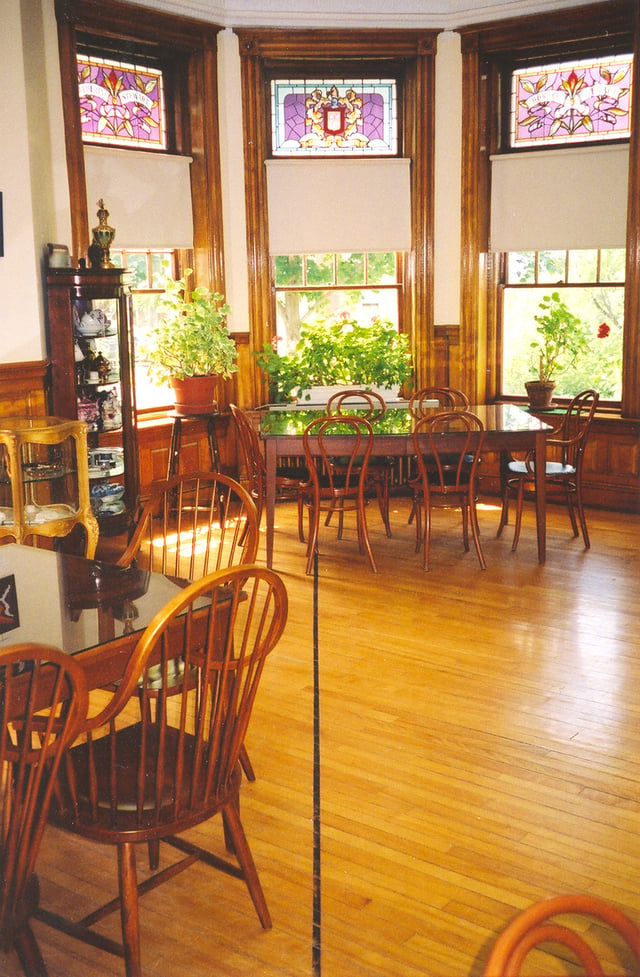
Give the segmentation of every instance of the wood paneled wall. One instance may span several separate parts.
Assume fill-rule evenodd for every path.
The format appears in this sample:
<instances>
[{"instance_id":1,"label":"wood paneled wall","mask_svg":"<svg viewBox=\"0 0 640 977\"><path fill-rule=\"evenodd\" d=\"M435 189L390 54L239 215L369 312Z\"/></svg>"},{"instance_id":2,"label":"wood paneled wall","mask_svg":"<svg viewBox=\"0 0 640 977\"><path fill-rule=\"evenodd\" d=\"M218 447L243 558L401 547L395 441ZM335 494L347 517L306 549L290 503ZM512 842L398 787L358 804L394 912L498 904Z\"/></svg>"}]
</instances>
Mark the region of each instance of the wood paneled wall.
<instances>
[{"instance_id":1,"label":"wood paneled wall","mask_svg":"<svg viewBox=\"0 0 640 977\"><path fill-rule=\"evenodd\" d=\"M596 418L585 459L584 479L586 504L623 512L640 512L640 420L627 420L604 414ZM0 364L0 418L14 416L44 416L48 415L48 365L46 361ZM140 459L141 497L147 495L152 481L166 477L172 422L162 419L140 422L138 430ZM183 426L181 457L183 470L208 469L210 465L206 428L203 422L195 420ZM439 380L456 386L461 379L458 326L442 326L437 337ZM244 407L252 406L248 362L251 353L247 341L239 337L239 371L220 393L220 408L224 413L229 402L235 402ZM218 439L223 467L236 476L239 469L235 432L229 416L225 415L218 427ZM499 487L499 469L497 457L488 457L483 460L483 493L496 494Z\"/></svg>"}]
</instances>

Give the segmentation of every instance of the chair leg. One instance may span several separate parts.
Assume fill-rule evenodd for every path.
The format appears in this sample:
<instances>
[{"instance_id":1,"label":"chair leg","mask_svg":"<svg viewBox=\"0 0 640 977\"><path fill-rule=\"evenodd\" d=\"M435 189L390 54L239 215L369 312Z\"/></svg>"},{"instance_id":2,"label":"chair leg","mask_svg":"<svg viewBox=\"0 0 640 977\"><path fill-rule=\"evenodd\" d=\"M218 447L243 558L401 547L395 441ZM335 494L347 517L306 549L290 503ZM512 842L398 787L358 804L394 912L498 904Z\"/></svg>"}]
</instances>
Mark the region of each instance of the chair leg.
<instances>
[{"instance_id":1,"label":"chair leg","mask_svg":"<svg viewBox=\"0 0 640 977\"><path fill-rule=\"evenodd\" d=\"M468 505L462 505L461 509L462 525L462 529L464 548L465 552L469 552L469 535L468 531L469 515L468 516L469 509Z\"/></svg>"},{"instance_id":2,"label":"chair leg","mask_svg":"<svg viewBox=\"0 0 640 977\"><path fill-rule=\"evenodd\" d=\"M429 553L430 545L431 523L431 510L430 506L425 499L425 504L424 508L425 516L424 543L424 563L423 567L425 571L429 571Z\"/></svg>"},{"instance_id":3,"label":"chair leg","mask_svg":"<svg viewBox=\"0 0 640 977\"><path fill-rule=\"evenodd\" d=\"M159 866L160 854L160 843L157 839L148 841L148 858L150 871L157 871Z\"/></svg>"},{"instance_id":4,"label":"chair leg","mask_svg":"<svg viewBox=\"0 0 640 977\"><path fill-rule=\"evenodd\" d=\"M264 929L270 929L272 925L271 919L253 858L241 823L238 809L233 800L224 807L225 821L232 840L234 850L259 919Z\"/></svg>"},{"instance_id":5,"label":"chair leg","mask_svg":"<svg viewBox=\"0 0 640 977\"><path fill-rule=\"evenodd\" d=\"M480 543L480 534L476 508L474 499L472 499L469 508L469 514L471 525L472 534L479 562L482 569L486 569L486 563Z\"/></svg>"},{"instance_id":6,"label":"chair leg","mask_svg":"<svg viewBox=\"0 0 640 977\"><path fill-rule=\"evenodd\" d=\"M137 885L135 845L127 842L118 845L118 867L121 921L126 977L142 977L140 954L139 915L138 914L138 890Z\"/></svg>"},{"instance_id":7,"label":"chair leg","mask_svg":"<svg viewBox=\"0 0 640 977\"><path fill-rule=\"evenodd\" d=\"M389 485L388 474L384 475L384 484L377 480L374 483L378 505L385 529L386 534L389 539L392 535L389 516Z\"/></svg>"},{"instance_id":8,"label":"chair leg","mask_svg":"<svg viewBox=\"0 0 640 977\"><path fill-rule=\"evenodd\" d=\"M14 942L15 948L23 971L26 977L48 977L47 968L32 930L27 922L15 935Z\"/></svg>"},{"instance_id":9,"label":"chair leg","mask_svg":"<svg viewBox=\"0 0 640 977\"><path fill-rule=\"evenodd\" d=\"M524 498L524 480L520 479L518 482L516 503L517 507L516 514L516 518L514 530L514 536L512 544L512 552L515 552L518 544L521 528L523 504Z\"/></svg>"},{"instance_id":10,"label":"chair leg","mask_svg":"<svg viewBox=\"0 0 640 977\"><path fill-rule=\"evenodd\" d=\"M309 511L309 538L307 544L307 554L306 575L312 574L313 568L314 554L316 550L318 541L319 524L320 514L318 506L313 506Z\"/></svg>"},{"instance_id":11,"label":"chair leg","mask_svg":"<svg viewBox=\"0 0 640 977\"><path fill-rule=\"evenodd\" d=\"M248 781L253 782L257 779L245 745L242 745L239 758L242 769Z\"/></svg>"},{"instance_id":12,"label":"chair leg","mask_svg":"<svg viewBox=\"0 0 640 977\"><path fill-rule=\"evenodd\" d=\"M576 484L575 489L569 494L572 501L575 497L575 506L577 510L580 526L582 533L585 548L590 549L590 539L587 527L586 518L582 497L581 488ZM578 535L576 530L576 535Z\"/></svg>"},{"instance_id":13,"label":"chair leg","mask_svg":"<svg viewBox=\"0 0 640 977\"><path fill-rule=\"evenodd\" d=\"M366 551L368 556L371 568L374 573L377 573L377 568L369 540L367 524L364 497L360 501L356 514L357 522L357 530L360 548L361 552Z\"/></svg>"},{"instance_id":14,"label":"chair leg","mask_svg":"<svg viewBox=\"0 0 640 977\"><path fill-rule=\"evenodd\" d=\"M498 539L501 535L504 528L508 523L509 519L509 488L506 484L502 496L502 505L500 519L496 535Z\"/></svg>"}]
</instances>

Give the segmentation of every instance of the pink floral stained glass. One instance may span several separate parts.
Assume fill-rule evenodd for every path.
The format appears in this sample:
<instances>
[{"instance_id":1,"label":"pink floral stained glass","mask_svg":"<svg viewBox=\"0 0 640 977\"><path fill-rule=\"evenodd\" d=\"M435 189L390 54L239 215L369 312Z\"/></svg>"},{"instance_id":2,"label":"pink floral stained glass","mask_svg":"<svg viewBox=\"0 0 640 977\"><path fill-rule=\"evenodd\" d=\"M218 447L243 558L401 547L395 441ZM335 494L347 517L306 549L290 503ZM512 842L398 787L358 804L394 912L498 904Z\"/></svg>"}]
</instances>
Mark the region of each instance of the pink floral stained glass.
<instances>
[{"instance_id":1,"label":"pink floral stained glass","mask_svg":"<svg viewBox=\"0 0 640 977\"><path fill-rule=\"evenodd\" d=\"M514 71L512 77L511 146L516 147L629 138L632 88L632 56L619 56L601 59L535 67Z\"/></svg>"},{"instance_id":2,"label":"pink floral stained glass","mask_svg":"<svg viewBox=\"0 0 640 977\"><path fill-rule=\"evenodd\" d=\"M152 67L139 67L105 59L79 55L77 59L81 124L84 141L162 150L166 148L166 136L162 73Z\"/></svg>"}]
</instances>

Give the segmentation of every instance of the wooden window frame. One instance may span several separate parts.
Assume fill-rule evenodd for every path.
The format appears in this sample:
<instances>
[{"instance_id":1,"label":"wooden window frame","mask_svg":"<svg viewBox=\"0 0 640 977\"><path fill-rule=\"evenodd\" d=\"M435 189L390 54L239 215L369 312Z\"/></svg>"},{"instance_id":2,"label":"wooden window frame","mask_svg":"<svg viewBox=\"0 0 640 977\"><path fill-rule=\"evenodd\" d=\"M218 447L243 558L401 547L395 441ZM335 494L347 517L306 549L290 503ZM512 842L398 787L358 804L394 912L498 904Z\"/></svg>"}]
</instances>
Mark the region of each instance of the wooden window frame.
<instances>
[{"instance_id":1,"label":"wooden window frame","mask_svg":"<svg viewBox=\"0 0 640 977\"><path fill-rule=\"evenodd\" d=\"M627 258L625 290L625 325L621 415L625 417L640 417L640 102L639 93L640 63L640 10L632 0L613 0L580 8L502 21L461 29L463 62L462 225L462 343L467 393L477 402L494 399L499 395L500 351L498 290L503 277L502 258L488 252L490 205L490 154L499 150L499 135L501 127L499 87L504 66L529 57L559 61L583 51L590 53L634 52L634 98L629 169L629 202L627 218Z\"/></svg>"},{"instance_id":2,"label":"wooden window frame","mask_svg":"<svg viewBox=\"0 0 640 977\"><path fill-rule=\"evenodd\" d=\"M433 312L434 78L437 31L389 30L320 30L238 29L241 64L244 139L251 350L258 353L271 338L275 325L275 297L272 290L268 233L266 167L270 147L268 82L275 72L286 74L298 69L305 72L322 64L323 70L332 73L341 72L343 63L358 61L403 63L405 72L400 113L402 124L399 155L411 159L412 249L405 257L403 302L400 311L401 327L408 333L416 367L416 383L424 383L435 367L435 344ZM252 385L253 403L260 403L265 394L255 367Z\"/></svg>"},{"instance_id":3,"label":"wooden window frame","mask_svg":"<svg viewBox=\"0 0 640 977\"><path fill-rule=\"evenodd\" d=\"M97 41L104 38L113 52L120 48L123 59L132 44L154 53L167 71L167 80L173 91L173 116L170 129L176 132L172 151L192 155L191 184L194 225L193 268L197 282L224 294L223 228L219 144L217 69L217 33L224 28L216 25L154 11L111 0L95 3L90 0L56 0L62 93L71 213L73 255L86 256L90 240L90 221L87 211L83 146L80 123L76 57L79 36Z\"/></svg>"}]
</instances>

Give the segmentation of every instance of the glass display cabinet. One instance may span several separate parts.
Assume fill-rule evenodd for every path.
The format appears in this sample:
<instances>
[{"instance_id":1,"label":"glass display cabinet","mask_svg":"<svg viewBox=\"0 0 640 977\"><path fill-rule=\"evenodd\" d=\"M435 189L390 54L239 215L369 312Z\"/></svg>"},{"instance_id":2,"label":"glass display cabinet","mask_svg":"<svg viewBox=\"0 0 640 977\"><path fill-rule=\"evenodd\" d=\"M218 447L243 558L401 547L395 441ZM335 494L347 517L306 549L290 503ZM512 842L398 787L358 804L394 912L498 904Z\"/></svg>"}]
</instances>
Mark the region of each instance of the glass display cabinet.
<instances>
[{"instance_id":1,"label":"glass display cabinet","mask_svg":"<svg viewBox=\"0 0 640 977\"><path fill-rule=\"evenodd\" d=\"M54 415L84 421L88 429L88 468L91 502L102 533L112 535L126 531L136 514L139 491L138 456L135 417L131 323L131 301L127 272L121 269L50 268L47 275L48 319L48 349L51 362L51 404Z\"/></svg>"},{"instance_id":2,"label":"glass display cabinet","mask_svg":"<svg viewBox=\"0 0 640 977\"><path fill-rule=\"evenodd\" d=\"M31 536L66 537L78 524L84 528L85 555L94 556L100 530L90 502L86 426L78 421L68 421L53 417L41 418L4 418L0 423L0 537L12 537L20 544Z\"/></svg>"}]
</instances>

